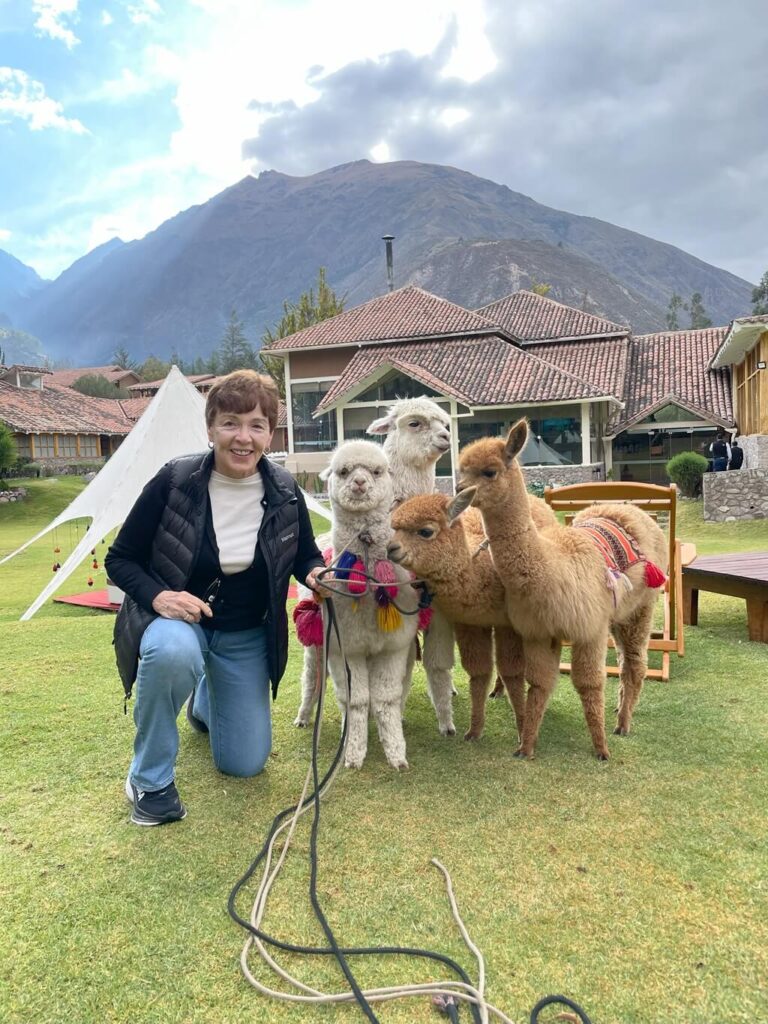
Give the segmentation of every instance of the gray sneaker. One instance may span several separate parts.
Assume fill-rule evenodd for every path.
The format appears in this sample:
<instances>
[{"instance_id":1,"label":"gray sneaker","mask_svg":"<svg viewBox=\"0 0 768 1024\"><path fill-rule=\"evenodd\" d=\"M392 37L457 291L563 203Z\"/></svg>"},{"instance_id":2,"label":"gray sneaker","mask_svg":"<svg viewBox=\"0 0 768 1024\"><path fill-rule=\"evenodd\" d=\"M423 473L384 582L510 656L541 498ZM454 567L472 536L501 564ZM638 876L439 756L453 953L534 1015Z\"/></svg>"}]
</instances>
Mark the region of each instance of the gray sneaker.
<instances>
[{"instance_id":1,"label":"gray sneaker","mask_svg":"<svg viewBox=\"0 0 768 1024\"><path fill-rule=\"evenodd\" d=\"M125 785L125 793L128 800L132 805L131 821L136 825L145 826L153 826L183 820L186 816L186 809L182 803L176 787L173 782L159 791L145 791L138 788L127 777Z\"/></svg>"}]
</instances>

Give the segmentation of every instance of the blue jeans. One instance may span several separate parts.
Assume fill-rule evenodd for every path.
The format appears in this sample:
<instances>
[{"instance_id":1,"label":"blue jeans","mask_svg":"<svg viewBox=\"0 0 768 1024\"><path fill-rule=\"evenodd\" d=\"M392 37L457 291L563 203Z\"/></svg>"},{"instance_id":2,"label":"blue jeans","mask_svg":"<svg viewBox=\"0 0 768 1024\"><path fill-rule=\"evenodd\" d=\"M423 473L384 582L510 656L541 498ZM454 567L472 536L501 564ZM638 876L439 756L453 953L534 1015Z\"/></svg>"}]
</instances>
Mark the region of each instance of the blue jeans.
<instances>
[{"instance_id":1,"label":"blue jeans","mask_svg":"<svg viewBox=\"0 0 768 1024\"><path fill-rule=\"evenodd\" d=\"M725 471L727 468L727 457L717 457L713 459L713 471L717 472L720 471Z\"/></svg>"},{"instance_id":2,"label":"blue jeans","mask_svg":"<svg viewBox=\"0 0 768 1024\"><path fill-rule=\"evenodd\" d=\"M262 627L233 632L207 631L198 625L159 617L148 626L141 641L134 713L136 735L129 777L138 788L150 791L161 789L173 781L179 738L176 720L185 702L195 688L194 715L208 726L214 764L224 774L245 777L256 775L263 769L271 749L271 712L266 630Z\"/></svg>"}]
</instances>

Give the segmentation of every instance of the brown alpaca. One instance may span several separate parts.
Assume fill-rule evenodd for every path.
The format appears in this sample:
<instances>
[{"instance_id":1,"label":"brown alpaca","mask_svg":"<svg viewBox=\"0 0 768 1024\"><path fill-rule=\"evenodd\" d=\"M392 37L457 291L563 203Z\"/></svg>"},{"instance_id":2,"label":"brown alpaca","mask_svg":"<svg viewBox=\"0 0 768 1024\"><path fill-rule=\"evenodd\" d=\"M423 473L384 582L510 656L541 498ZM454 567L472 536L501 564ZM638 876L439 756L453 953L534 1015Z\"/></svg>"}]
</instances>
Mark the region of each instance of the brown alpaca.
<instances>
[{"instance_id":1,"label":"brown alpaca","mask_svg":"<svg viewBox=\"0 0 768 1024\"><path fill-rule=\"evenodd\" d=\"M471 724L464 736L466 740L480 739L484 729L486 700L492 671L494 641L500 681L513 707L519 736L522 732L525 703L524 662L521 638L511 627L506 608L504 587L494 569L485 539L482 517L476 509L469 509L458 518L467 506L466 499L460 495L452 500L441 494L428 494L409 499L392 512L391 521L395 534L388 548L388 556L412 571L418 578L426 581L436 606L453 626L462 664L470 679ZM537 526L554 525L557 520L550 508L540 499L529 496L532 518Z\"/></svg>"},{"instance_id":2,"label":"brown alpaca","mask_svg":"<svg viewBox=\"0 0 768 1024\"><path fill-rule=\"evenodd\" d=\"M512 427L506 439L482 439L467 446L459 455L460 489L481 512L494 564L505 589L509 620L523 638L528 689L519 757L532 757L545 707L557 681L562 640L572 643L572 680L581 700L597 758L608 760L604 721L605 655L609 630L613 633L619 657L621 675L617 726L613 732L626 736L647 668L647 646L658 591L646 585L643 560L626 569L627 586L610 587L605 560L594 540L582 529L573 528L588 519L608 519L625 531L642 558L666 570L667 550L663 532L647 514L630 505L600 504L578 513L571 528L557 525L537 530L531 517L524 480L516 459L527 439L527 423L523 419Z\"/></svg>"}]
</instances>

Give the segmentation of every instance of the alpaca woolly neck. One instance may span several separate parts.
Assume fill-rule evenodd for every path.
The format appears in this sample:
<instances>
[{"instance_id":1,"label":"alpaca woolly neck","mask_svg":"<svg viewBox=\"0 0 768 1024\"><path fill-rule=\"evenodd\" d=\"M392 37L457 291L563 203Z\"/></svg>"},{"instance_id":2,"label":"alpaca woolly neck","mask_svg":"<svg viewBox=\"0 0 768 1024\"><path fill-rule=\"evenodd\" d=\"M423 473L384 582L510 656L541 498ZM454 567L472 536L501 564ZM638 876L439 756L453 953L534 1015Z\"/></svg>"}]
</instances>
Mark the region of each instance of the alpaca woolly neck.
<instances>
[{"instance_id":1,"label":"alpaca woolly neck","mask_svg":"<svg viewBox=\"0 0 768 1024\"><path fill-rule=\"evenodd\" d=\"M368 558L387 559L386 549L392 535L388 510L377 508L365 513L346 509L338 505L334 505L333 512L334 518L331 536L333 549L336 554L344 550L360 555L366 554ZM370 539L370 544L364 545L360 538L362 528Z\"/></svg>"}]
</instances>

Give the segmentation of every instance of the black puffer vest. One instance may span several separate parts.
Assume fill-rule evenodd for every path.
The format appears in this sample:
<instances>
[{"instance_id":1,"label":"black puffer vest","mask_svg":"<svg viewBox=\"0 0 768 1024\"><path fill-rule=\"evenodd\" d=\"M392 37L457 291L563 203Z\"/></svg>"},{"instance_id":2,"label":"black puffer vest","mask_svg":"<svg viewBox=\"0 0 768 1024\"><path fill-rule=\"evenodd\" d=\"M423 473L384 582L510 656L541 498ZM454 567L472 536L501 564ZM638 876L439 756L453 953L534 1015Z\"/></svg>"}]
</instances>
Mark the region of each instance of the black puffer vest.
<instances>
[{"instance_id":1,"label":"black puffer vest","mask_svg":"<svg viewBox=\"0 0 768 1024\"><path fill-rule=\"evenodd\" d=\"M264 459L261 468L265 486L264 515L257 540L268 572L269 603L265 625L269 635L268 656L273 698L286 667L288 647L288 627L286 605L289 584L297 554L299 530L295 484L290 474ZM160 472L171 471L170 484L166 504L153 541L149 568L152 576L166 589L184 590L197 560L204 533L207 502L207 489L213 465L213 453L187 456L172 461ZM114 643L118 670L124 687L126 698L130 696L137 672L141 639L146 628L157 616L143 608L126 595L114 627Z\"/></svg>"}]
</instances>

